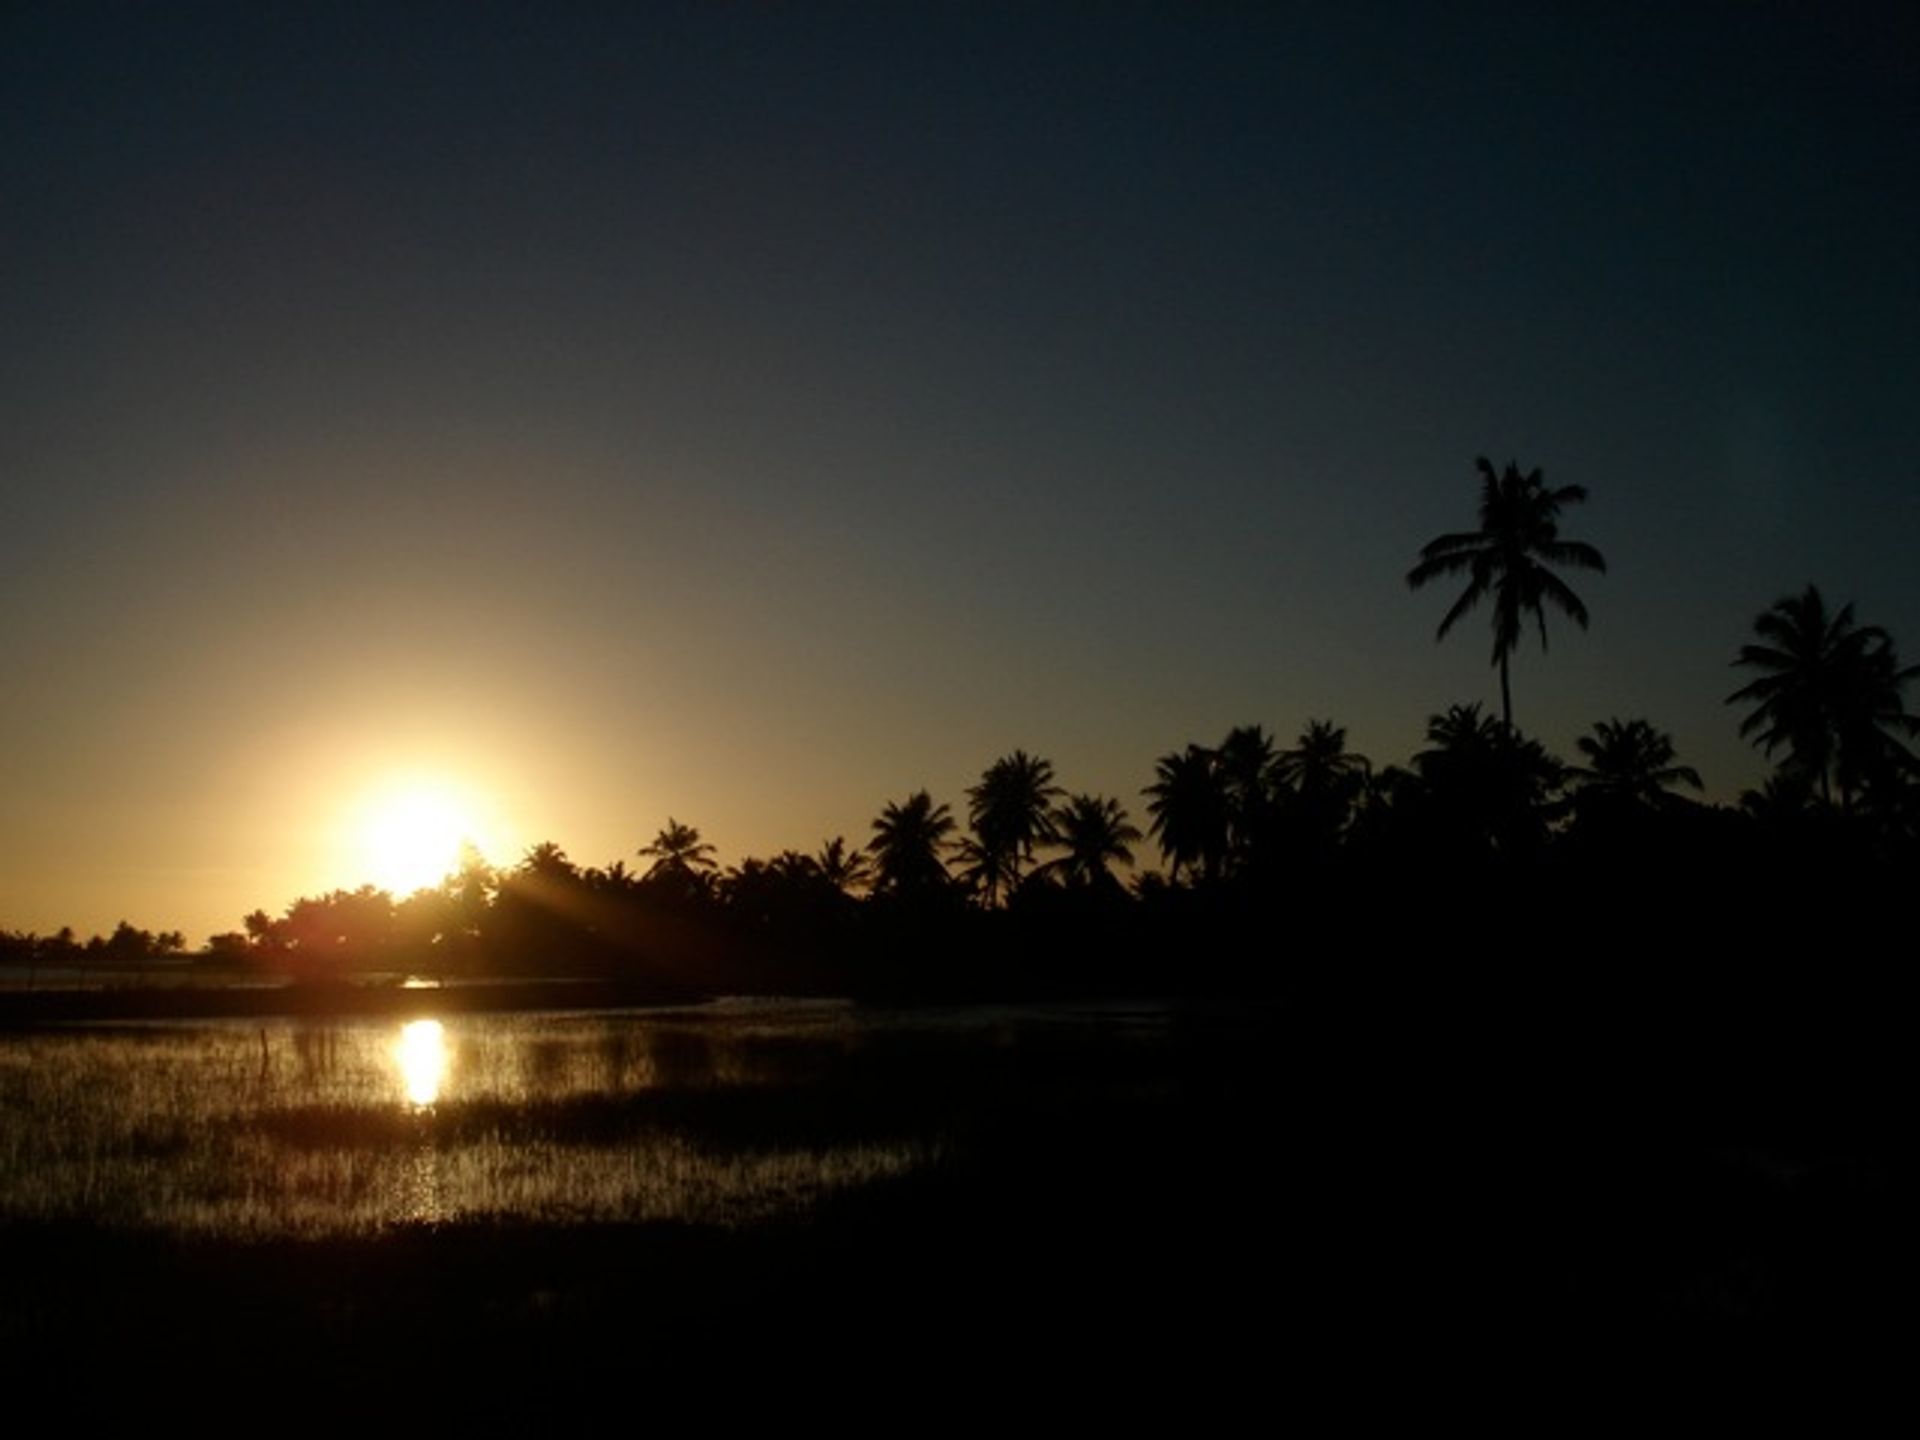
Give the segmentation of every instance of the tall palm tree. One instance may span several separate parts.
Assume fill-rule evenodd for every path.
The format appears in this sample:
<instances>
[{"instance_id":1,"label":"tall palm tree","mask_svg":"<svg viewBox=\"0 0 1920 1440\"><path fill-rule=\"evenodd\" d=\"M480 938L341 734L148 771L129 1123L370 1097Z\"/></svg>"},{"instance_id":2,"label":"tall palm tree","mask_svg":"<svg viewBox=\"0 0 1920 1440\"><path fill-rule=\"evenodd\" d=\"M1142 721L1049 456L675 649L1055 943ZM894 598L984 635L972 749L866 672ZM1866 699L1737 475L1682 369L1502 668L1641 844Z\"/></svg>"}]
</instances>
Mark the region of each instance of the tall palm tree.
<instances>
[{"instance_id":1,"label":"tall palm tree","mask_svg":"<svg viewBox=\"0 0 1920 1440\"><path fill-rule=\"evenodd\" d=\"M1476 461L1482 480L1479 529L1441 535L1422 548L1420 561L1407 574L1407 583L1415 590L1440 577L1468 574L1470 581L1440 622L1436 638L1444 638L1455 623L1487 597L1493 599L1493 661L1500 673L1503 721L1513 724L1508 663L1529 614L1537 620L1543 650L1548 646L1544 604L1549 601L1585 630L1589 616L1583 601L1548 567L1556 565L1605 572L1605 560L1592 545L1559 539L1558 519L1561 506L1585 500L1587 492L1578 484L1547 490L1538 467L1523 476L1512 462L1499 475L1484 456Z\"/></svg>"},{"instance_id":2,"label":"tall palm tree","mask_svg":"<svg viewBox=\"0 0 1920 1440\"><path fill-rule=\"evenodd\" d=\"M1697 791L1704 785L1696 769L1674 763L1676 756L1671 738L1642 718L1596 722L1591 734L1577 738L1576 747L1590 764L1569 769L1581 795L1603 797L1642 806L1657 806L1668 801L1671 787L1683 784Z\"/></svg>"},{"instance_id":3,"label":"tall palm tree","mask_svg":"<svg viewBox=\"0 0 1920 1440\"><path fill-rule=\"evenodd\" d=\"M950 878L940 855L956 825L946 804L935 804L923 789L899 804L889 802L873 824L874 836L868 847L875 860L875 892L901 896L927 893L942 888Z\"/></svg>"},{"instance_id":4,"label":"tall palm tree","mask_svg":"<svg viewBox=\"0 0 1920 1440\"><path fill-rule=\"evenodd\" d=\"M990 906L1017 887L1023 866L1031 862L1035 846L1052 841L1051 806L1062 790L1054 783L1051 763L1018 750L991 765L976 785L968 789L969 821L975 835L968 847L971 867Z\"/></svg>"},{"instance_id":5,"label":"tall palm tree","mask_svg":"<svg viewBox=\"0 0 1920 1440\"><path fill-rule=\"evenodd\" d=\"M1123 807L1114 799L1083 794L1071 796L1051 817L1057 841L1067 852L1042 868L1059 873L1069 885L1089 887L1118 887L1109 865L1133 865L1132 843L1140 840L1143 832L1131 824Z\"/></svg>"},{"instance_id":6,"label":"tall palm tree","mask_svg":"<svg viewBox=\"0 0 1920 1440\"><path fill-rule=\"evenodd\" d=\"M1906 714L1901 692L1920 667L1899 667L1890 635L1879 626L1857 624L1851 603L1830 614L1817 587L1810 585L1798 596L1783 597L1754 620L1753 630L1763 643L1742 645L1734 664L1766 672L1726 698L1728 704L1745 703L1754 707L1738 728L1770 756L1783 745L1787 748L1786 768L1805 777L1828 802L1837 786L1843 809L1850 809L1853 794L1880 771L1913 769L1914 761L1903 740L1920 735L1920 719Z\"/></svg>"}]
</instances>

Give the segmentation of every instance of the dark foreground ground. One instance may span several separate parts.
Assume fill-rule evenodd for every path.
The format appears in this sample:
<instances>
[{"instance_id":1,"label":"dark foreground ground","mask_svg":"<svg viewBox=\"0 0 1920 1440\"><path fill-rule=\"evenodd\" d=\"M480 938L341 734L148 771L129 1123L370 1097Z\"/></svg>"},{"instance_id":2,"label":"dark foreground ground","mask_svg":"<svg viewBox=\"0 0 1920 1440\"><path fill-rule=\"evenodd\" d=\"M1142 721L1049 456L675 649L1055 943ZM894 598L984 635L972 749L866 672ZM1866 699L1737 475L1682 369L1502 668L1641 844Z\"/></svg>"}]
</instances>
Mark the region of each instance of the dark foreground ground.
<instances>
[{"instance_id":1,"label":"dark foreground ground","mask_svg":"<svg viewBox=\"0 0 1920 1440\"><path fill-rule=\"evenodd\" d=\"M1905 1363L1912 1294L1911 1123L1898 1021L1882 1005L1825 1012L1776 1002L1648 1018L1590 1003L1555 1017L1501 989L1380 1001L1348 994L1279 1004L1193 1006L1146 1070L1088 1077L1094 1057L1071 1046L941 1079L915 1072L959 1138L935 1170L844 1196L807 1215L745 1229L467 1224L324 1242L241 1243L36 1225L0 1229L0 1361L13 1402L203 1412L221 1430L394 1413L621 1416L627 1430L666 1405L723 1419L751 1406L867 1425L959 1410L1227 1424L1234 1409L1334 1401L1346 1417L1511 1403L1540 1386L1582 1404L1659 1373L1702 1377L1842 1366L1864 1383ZM839 1089L818 1104L866 1104Z\"/></svg>"}]
</instances>

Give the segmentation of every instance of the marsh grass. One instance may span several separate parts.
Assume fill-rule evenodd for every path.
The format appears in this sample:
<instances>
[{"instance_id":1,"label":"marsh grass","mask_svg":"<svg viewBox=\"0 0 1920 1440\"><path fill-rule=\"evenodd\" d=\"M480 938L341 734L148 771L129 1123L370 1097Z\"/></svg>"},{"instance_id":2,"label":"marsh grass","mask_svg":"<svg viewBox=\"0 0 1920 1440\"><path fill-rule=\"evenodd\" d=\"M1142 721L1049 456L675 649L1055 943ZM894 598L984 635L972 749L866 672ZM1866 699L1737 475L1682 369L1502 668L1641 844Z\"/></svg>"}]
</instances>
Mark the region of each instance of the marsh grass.
<instances>
[{"instance_id":1,"label":"marsh grass","mask_svg":"<svg viewBox=\"0 0 1920 1440\"><path fill-rule=\"evenodd\" d=\"M234 1238L365 1236L399 1226L477 1221L590 1224L672 1222L736 1227L805 1213L827 1197L955 1164L1007 1133L1096 1133L1075 1118L1121 1097L1147 1103L1167 1086L1159 1019L1125 1015L1102 1020L1019 1012L878 1013L825 1004L593 1014L461 1016L444 1022L445 1063L432 1104L413 1103L396 1057L399 1024L367 1020L321 1025L291 1021L62 1027L0 1036L0 1223L66 1223Z\"/></svg>"},{"instance_id":2,"label":"marsh grass","mask_svg":"<svg viewBox=\"0 0 1920 1440\"><path fill-rule=\"evenodd\" d=\"M79 1027L0 1037L0 1222L64 1222L239 1237L367 1234L396 1225L487 1219L580 1223L675 1221L736 1226L807 1208L824 1196L940 1163L953 1115L939 1107L900 1103L901 1090L873 1086L872 1037L833 1015L801 1012L796 1016L469 1016L446 1024L447 1065L434 1104L411 1104L394 1055L398 1026L369 1022L313 1027L293 1023ZM918 1086L919 1097L938 1099L941 1087Z\"/></svg>"},{"instance_id":3,"label":"marsh grass","mask_svg":"<svg viewBox=\"0 0 1920 1440\"><path fill-rule=\"evenodd\" d=\"M1739 1086L1701 1059L1654 1069L1650 1046L1463 1028L1472 1012L1391 1014L1375 1006L1216 1011L1192 1007L877 1010L778 1004L635 1012L447 1017L445 1069L432 1104L412 1104L393 1055L399 1022L85 1026L0 1033L0 1354L27 1355L18 1370L84 1392L104 1355L165 1385L217 1354L270 1390L305 1385L317 1358L397 1386L420 1370L524 1379L546 1405L563 1378L589 1396L640 1362L675 1386L705 1373L727 1385L784 1357L809 1382L847 1367L938 1384L1023 1364L1052 1376L1241 1376L1265 1392L1278 1363L1353 1393L1378 1382L1381 1360L1552 1360L1575 1336L1739 1345L1772 1335L1796 1351L1830 1331L1861 1348L1908 1289L1881 1264L1904 1215L1885 1154L1906 1151L1892 1085L1849 1084L1828 1098L1866 1112L1838 1154L1801 1153L1768 1117L1784 1079L1749 1064Z\"/></svg>"},{"instance_id":4,"label":"marsh grass","mask_svg":"<svg viewBox=\"0 0 1920 1440\"><path fill-rule=\"evenodd\" d=\"M874 1010L786 1003L640 1012L445 1017L446 1066L431 1104L414 1104L394 1056L400 1022L81 1026L0 1034L0 1347L33 1388L61 1402L168 1394L199 1373L223 1396L363 1406L367 1395L465 1396L497 1422L501 1395L518 1394L551 1429L554 1406L603 1400L613 1376L633 1395L735 1395L747 1376L767 1393L832 1377L941 1394L991 1366L1150 1376L1188 1357L1253 1373L1253 1343L1212 1299L1218 1284L1267 1293L1280 1240L1300 1232L1298 1198L1276 1226L1267 1146L1274 1072L1265 1018L1063 1007ZM1287 1271L1293 1304L1312 1282Z\"/></svg>"}]
</instances>

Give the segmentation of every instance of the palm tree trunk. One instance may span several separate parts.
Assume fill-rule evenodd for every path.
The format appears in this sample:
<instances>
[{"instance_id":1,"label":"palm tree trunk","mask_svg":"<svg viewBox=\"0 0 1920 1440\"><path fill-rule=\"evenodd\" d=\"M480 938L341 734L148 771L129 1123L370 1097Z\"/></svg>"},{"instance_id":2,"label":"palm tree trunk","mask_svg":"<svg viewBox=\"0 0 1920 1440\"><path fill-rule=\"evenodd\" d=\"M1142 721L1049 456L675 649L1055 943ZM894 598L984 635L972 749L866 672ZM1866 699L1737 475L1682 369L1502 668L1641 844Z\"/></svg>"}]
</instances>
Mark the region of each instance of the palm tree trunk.
<instances>
[{"instance_id":1,"label":"palm tree trunk","mask_svg":"<svg viewBox=\"0 0 1920 1440\"><path fill-rule=\"evenodd\" d=\"M1503 710L1503 722L1510 732L1513 727L1512 719L1508 656L1504 652L1500 659L1501 694Z\"/></svg>"}]
</instances>

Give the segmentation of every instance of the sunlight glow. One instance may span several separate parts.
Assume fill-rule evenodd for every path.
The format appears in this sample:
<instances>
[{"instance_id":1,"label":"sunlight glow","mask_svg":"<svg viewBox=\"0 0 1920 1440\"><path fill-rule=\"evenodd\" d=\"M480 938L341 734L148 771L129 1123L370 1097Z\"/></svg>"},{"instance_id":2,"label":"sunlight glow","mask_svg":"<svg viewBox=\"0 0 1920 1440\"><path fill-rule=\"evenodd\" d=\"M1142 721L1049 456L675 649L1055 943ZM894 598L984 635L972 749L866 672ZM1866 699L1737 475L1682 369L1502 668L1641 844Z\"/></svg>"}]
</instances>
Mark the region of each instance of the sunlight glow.
<instances>
[{"instance_id":1,"label":"sunlight glow","mask_svg":"<svg viewBox=\"0 0 1920 1440\"><path fill-rule=\"evenodd\" d=\"M393 1051L409 1105L421 1108L435 1105L449 1070L450 1055L441 1021L428 1019L409 1022L404 1025Z\"/></svg>"},{"instance_id":2,"label":"sunlight glow","mask_svg":"<svg viewBox=\"0 0 1920 1440\"><path fill-rule=\"evenodd\" d=\"M351 828L351 843L356 855L355 872L363 883L372 883L399 898L438 883L459 866L461 846L470 843L487 853L479 806L469 797L446 783L410 780L385 785L367 795Z\"/></svg>"}]
</instances>

